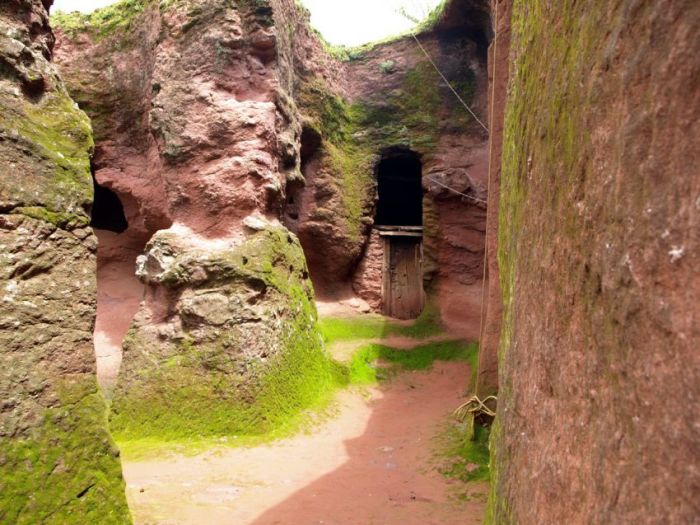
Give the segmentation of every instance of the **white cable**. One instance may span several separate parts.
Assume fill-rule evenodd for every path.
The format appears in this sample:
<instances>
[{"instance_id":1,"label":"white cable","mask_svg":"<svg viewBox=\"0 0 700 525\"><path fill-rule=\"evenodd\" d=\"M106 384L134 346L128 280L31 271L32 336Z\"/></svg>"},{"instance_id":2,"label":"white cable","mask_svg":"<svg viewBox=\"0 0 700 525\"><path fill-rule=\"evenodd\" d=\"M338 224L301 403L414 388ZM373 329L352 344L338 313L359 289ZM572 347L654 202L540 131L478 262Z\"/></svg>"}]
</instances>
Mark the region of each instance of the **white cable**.
<instances>
[{"instance_id":1,"label":"white cable","mask_svg":"<svg viewBox=\"0 0 700 525\"><path fill-rule=\"evenodd\" d=\"M488 204L487 201L483 200L461 192L444 184L441 182L428 176L426 179L439 185L446 189L447 189L457 194L472 200L479 203Z\"/></svg>"},{"instance_id":2,"label":"white cable","mask_svg":"<svg viewBox=\"0 0 700 525\"><path fill-rule=\"evenodd\" d=\"M472 116L481 126L488 134L489 132L487 127L478 117L460 96L440 70L431 57L420 42L415 33L411 31L411 35L414 39L421 50L438 73L443 80L447 86L454 94L460 102Z\"/></svg>"}]
</instances>

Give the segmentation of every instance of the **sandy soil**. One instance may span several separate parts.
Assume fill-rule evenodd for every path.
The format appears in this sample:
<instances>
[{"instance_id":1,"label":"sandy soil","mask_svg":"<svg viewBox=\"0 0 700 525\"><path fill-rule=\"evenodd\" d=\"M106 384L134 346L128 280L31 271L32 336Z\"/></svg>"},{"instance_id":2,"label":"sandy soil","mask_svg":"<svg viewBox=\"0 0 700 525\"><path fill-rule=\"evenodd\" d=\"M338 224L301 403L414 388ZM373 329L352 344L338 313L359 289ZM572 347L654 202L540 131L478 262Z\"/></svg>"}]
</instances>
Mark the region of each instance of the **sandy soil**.
<instances>
[{"instance_id":1,"label":"sandy soil","mask_svg":"<svg viewBox=\"0 0 700 525\"><path fill-rule=\"evenodd\" d=\"M338 414L308 435L303 434L272 444L255 447L210 451L191 458L181 456L138 462L125 461L124 466L129 502L137 524L286 525L327 524L378 525L481 524L487 487L484 483L467 485L445 479L435 469L435 438L450 417L450 411L463 401L469 370L465 363L437 363L432 371L405 373L380 388L361 391L345 391L338 396ZM459 500L457 494L472 494L469 501Z\"/></svg>"}]
</instances>

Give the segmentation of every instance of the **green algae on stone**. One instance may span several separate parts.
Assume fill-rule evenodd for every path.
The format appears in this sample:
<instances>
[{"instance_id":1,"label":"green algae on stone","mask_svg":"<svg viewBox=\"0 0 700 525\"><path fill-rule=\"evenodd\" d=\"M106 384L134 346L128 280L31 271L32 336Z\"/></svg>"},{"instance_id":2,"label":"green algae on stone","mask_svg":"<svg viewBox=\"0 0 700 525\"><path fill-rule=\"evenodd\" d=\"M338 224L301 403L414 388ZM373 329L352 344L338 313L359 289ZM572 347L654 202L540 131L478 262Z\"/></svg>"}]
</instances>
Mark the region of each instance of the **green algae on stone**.
<instances>
[{"instance_id":1,"label":"green algae on stone","mask_svg":"<svg viewBox=\"0 0 700 525\"><path fill-rule=\"evenodd\" d=\"M11 523L19 525L49 524L54 525L94 523L109 525L130 524L131 520L124 493L125 488L118 459L119 453L106 430L106 409L94 379L81 378L74 381L67 379L58 388L57 402L53 408L47 408L41 416L41 422L31 430L31 435L12 438L0 437L0 523Z\"/></svg>"},{"instance_id":2,"label":"green algae on stone","mask_svg":"<svg viewBox=\"0 0 700 525\"><path fill-rule=\"evenodd\" d=\"M269 435L282 432L297 421L303 410L323 404L335 387L334 369L316 327L316 311L303 253L297 240L283 228L272 227L252 235L241 245L225 252L204 253L174 251L174 263L156 277L162 285L181 294L176 308L183 328L179 336L162 340L136 327L129 332L124 345L124 367L113 400L111 420L112 429L119 440L150 438L170 440L210 437ZM215 313L208 306L213 300L217 305ZM176 244L176 238L158 241Z\"/></svg>"},{"instance_id":3,"label":"green algae on stone","mask_svg":"<svg viewBox=\"0 0 700 525\"><path fill-rule=\"evenodd\" d=\"M18 168L32 162L34 177L22 177L18 170L10 172L0 182L0 197L3 201L26 207L28 215L48 220L54 224L73 217L80 223L88 220L87 210L92 200L92 182L89 156L94 146L89 118L76 106L65 91L58 90L44 96L39 103L32 103L25 100L6 105L0 117L0 132L7 140L0 145L0 154L7 163ZM44 208L46 212L40 212L39 208Z\"/></svg>"}]
</instances>

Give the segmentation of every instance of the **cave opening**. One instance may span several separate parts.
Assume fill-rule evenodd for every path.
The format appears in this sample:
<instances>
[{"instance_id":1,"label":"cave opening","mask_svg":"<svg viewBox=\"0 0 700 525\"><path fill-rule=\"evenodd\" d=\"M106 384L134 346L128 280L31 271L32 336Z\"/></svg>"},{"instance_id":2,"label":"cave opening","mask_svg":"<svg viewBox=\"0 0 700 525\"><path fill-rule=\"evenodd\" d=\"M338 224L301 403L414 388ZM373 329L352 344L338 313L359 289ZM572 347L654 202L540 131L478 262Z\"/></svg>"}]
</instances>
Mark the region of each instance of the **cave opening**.
<instances>
[{"instance_id":1,"label":"cave opening","mask_svg":"<svg viewBox=\"0 0 700 525\"><path fill-rule=\"evenodd\" d=\"M419 155L409 150L397 150L384 155L377 167L378 199L375 221L376 226L422 226L423 222L422 213L423 190L422 185L422 164Z\"/></svg>"},{"instance_id":2,"label":"cave opening","mask_svg":"<svg viewBox=\"0 0 700 525\"><path fill-rule=\"evenodd\" d=\"M90 225L95 229L110 231L116 233L122 233L128 229L128 222L125 214L124 207L119 197L115 192L108 188L99 184L93 176L94 194L94 200L91 212L91 221Z\"/></svg>"}]
</instances>

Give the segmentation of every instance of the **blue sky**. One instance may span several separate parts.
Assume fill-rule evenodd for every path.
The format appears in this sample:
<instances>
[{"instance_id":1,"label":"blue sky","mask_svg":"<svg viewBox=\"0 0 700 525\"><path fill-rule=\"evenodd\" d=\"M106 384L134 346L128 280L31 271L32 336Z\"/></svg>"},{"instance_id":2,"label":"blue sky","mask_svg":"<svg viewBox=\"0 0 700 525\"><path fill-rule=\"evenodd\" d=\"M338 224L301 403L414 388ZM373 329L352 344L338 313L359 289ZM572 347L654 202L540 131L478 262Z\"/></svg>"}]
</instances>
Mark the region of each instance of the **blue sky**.
<instances>
[{"instance_id":1,"label":"blue sky","mask_svg":"<svg viewBox=\"0 0 700 525\"><path fill-rule=\"evenodd\" d=\"M404 7L417 18L424 16L430 9L438 4L441 0L351 0L302 0L312 14L312 23L324 36L332 44L358 45L403 32L410 28L412 24L396 12L399 7ZM112 4L116 0L55 0L53 10L90 12L97 8Z\"/></svg>"}]
</instances>

